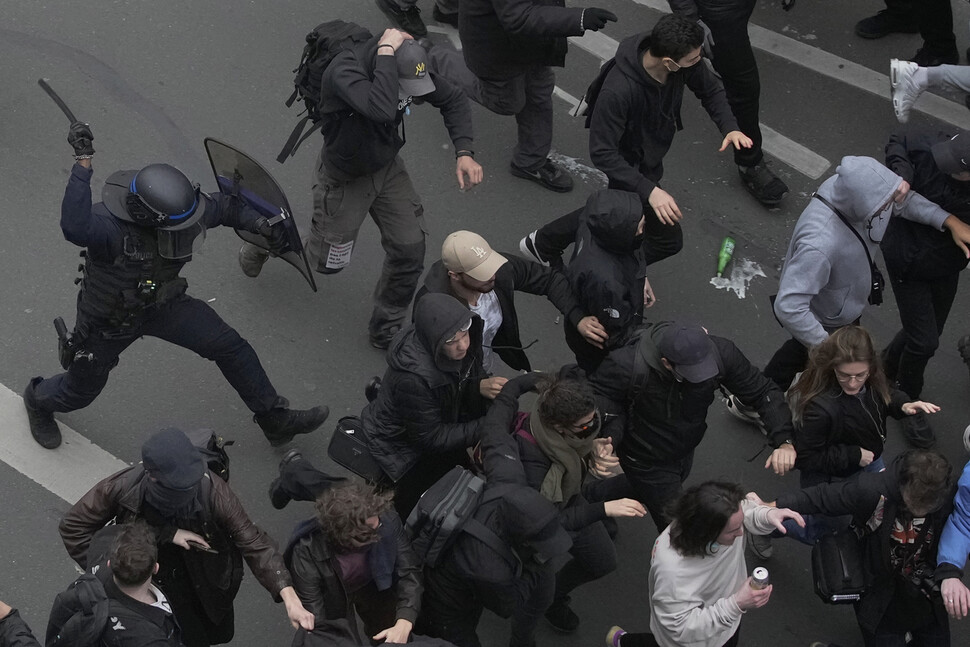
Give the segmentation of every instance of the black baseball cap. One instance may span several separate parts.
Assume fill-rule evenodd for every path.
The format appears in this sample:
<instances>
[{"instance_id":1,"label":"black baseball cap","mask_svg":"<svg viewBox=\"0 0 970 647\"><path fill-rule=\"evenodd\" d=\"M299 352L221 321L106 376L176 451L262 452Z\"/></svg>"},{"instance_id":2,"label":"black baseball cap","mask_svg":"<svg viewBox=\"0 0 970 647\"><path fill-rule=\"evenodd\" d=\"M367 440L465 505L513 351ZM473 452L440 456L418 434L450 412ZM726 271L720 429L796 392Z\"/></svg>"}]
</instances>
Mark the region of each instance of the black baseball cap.
<instances>
[{"instance_id":1,"label":"black baseball cap","mask_svg":"<svg viewBox=\"0 0 970 647\"><path fill-rule=\"evenodd\" d=\"M704 329L699 325L680 322L674 322L667 327L662 336L659 346L660 354L674 367L676 375L691 383L700 383L715 377L719 371L715 353L715 346Z\"/></svg>"}]
</instances>

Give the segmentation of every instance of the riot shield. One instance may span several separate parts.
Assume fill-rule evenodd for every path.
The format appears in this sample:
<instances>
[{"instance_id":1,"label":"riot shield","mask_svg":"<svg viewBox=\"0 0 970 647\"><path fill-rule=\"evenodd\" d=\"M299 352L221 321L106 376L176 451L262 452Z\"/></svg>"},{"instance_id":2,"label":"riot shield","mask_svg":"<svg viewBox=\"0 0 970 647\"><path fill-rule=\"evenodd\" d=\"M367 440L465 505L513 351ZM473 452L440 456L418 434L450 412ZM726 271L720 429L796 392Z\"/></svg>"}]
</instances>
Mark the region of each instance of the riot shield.
<instances>
[{"instance_id":1,"label":"riot shield","mask_svg":"<svg viewBox=\"0 0 970 647\"><path fill-rule=\"evenodd\" d=\"M317 289L302 243L296 222L283 190L267 170L252 158L227 143L211 138L205 138L204 145L220 191L228 195L236 195L249 206L267 218L273 227L284 227L283 245L271 244L267 238L259 234L235 228L236 233L245 241L268 251L294 266L306 279L315 293Z\"/></svg>"}]
</instances>

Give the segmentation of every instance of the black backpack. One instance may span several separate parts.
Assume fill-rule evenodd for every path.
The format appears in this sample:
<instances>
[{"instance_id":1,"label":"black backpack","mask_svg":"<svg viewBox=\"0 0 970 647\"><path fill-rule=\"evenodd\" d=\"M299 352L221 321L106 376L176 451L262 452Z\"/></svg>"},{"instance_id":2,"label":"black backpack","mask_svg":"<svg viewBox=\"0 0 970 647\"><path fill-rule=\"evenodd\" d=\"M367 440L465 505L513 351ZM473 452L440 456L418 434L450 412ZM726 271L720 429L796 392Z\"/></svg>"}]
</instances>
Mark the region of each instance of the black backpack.
<instances>
[{"instance_id":1,"label":"black backpack","mask_svg":"<svg viewBox=\"0 0 970 647\"><path fill-rule=\"evenodd\" d=\"M613 57L603 63L597 75L588 87L576 109L572 116L585 116L585 128L590 128L591 118L593 109L607 77L616 64L616 59ZM585 101L585 107L582 106Z\"/></svg>"},{"instance_id":2,"label":"black backpack","mask_svg":"<svg viewBox=\"0 0 970 647\"><path fill-rule=\"evenodd\" d=\"M511 564L521 563L509 546L491 530L473 517L481 505L504 496L513 486L504 484L493 488L485 494L485 480L461 466L456 466L433 485L423 494L407 519L406 526L414 550L426 565L433 567L440 563L447 550L457 539L461 532L468 533L502 556Z\"/></svg>"},{"instance_id":3,"label":"black backpack","mask_svg":"<svg viewBox=\"0 0 970 647\"><path fill-rule=\"evenodd\" d=\"M334 57L343 51L374 37L368 30L354 23L340 20L334 20L320 24L306 36L306 41L299 65L295 70L294 91L284 104L289 108L298 100L303 102L306 114L295 127L277 158L277 162L284 163L287 158L293 155L301 143L320 127L322 102L321 91L322 76ZM313 123L313 127L303 135L303 131L308 121Z\"/></svg>"}]
</instances>

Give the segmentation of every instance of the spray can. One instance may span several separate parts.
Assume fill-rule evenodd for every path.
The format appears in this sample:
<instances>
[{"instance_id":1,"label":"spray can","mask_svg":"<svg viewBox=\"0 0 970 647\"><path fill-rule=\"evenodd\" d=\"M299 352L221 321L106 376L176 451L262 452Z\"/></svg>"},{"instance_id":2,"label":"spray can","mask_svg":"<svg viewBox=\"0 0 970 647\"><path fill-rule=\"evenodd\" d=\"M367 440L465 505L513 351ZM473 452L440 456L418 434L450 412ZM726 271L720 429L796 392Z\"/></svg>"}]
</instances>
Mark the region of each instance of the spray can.
<instances>
[{"instance_id":1,"label":"spray can","mask_svg":"<svg viewBox=\"0 0 970 647\"><path fill-rule=\"evenodd\" d=\"M752 572L752 578L750 583L751 589L760 590L766 588L770 583L768 570L763 567L757 567Z\"/></svg>"},{"instance_id":2,"label":"spray can","mask_svg":"<svg viewBox=\"0 0 970 647\"><path fill-rule=\"evenodd\" d=\"M717 277L720 278L729 262L731 261L735 247L735 242L733 238L729 237L725 237L722 242L718 255Z\"/></svg>"}]
</instances>

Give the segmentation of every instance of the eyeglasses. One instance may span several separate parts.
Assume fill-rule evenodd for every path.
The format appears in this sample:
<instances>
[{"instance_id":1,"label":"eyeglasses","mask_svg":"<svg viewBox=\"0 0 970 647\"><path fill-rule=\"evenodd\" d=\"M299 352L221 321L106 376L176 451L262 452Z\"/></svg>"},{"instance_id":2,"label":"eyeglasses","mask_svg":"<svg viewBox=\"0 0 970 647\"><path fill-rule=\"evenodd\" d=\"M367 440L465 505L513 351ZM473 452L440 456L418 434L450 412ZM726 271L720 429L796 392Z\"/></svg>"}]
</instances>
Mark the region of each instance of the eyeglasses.
<instances>
[{"instance_id":1,"label":"eyeglasses","mask_svg":"<svg viewBox=\"0 0 970 647\"><path fill-rule=\"evenodd\" d=\"M848 374L840 372L836 368L835 373L837 381L841 383L860 382L865 382L870 374L870 370L866 370L857 374Z\"/></svg>"},{"instance_id":2,"label":"eyeglasses","mask_svg":"<svg viewBox=\"0 0 970 647\"><path fill-rule=\"evenodd\" d=\"M600 429L602 420L598 409L594 409L592 418L587 422L581 425L573 425L570 429L573 435L581 439L585 439L597 433Z\"/></svg>"}]
</instances>

